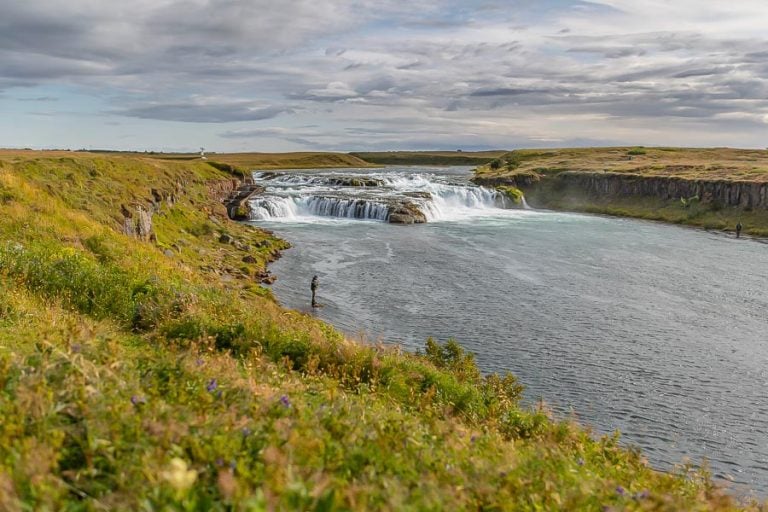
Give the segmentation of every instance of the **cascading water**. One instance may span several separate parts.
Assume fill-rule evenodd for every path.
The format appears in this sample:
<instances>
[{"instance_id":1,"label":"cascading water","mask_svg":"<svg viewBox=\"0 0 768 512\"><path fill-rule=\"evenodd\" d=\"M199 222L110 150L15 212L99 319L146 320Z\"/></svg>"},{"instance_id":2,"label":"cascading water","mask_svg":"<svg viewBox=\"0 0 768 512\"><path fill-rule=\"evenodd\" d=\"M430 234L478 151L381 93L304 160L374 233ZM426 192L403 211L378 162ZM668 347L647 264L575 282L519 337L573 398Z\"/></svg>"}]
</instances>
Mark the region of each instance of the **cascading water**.
<instances>
[{"instance_id":1,"label":"cascading water","mask_svg":"<svg viewBox=\"0 0 768 512\"><path fill-rule=\"evenodd\" d=\"M287 171L279 173L266 172L254 173L254 180L266 188L264 193L250 201L251 221L310 220L314 218L352 219L378 221L432 222L443 220L458 220L468 217L492 213L515 206L502 194L494 190L473 185L468 180L469 173L452 171L418 172L408 168L391 168L385 171L371 171L363 169L323 171Z\"/></svg>"}]
</instances>

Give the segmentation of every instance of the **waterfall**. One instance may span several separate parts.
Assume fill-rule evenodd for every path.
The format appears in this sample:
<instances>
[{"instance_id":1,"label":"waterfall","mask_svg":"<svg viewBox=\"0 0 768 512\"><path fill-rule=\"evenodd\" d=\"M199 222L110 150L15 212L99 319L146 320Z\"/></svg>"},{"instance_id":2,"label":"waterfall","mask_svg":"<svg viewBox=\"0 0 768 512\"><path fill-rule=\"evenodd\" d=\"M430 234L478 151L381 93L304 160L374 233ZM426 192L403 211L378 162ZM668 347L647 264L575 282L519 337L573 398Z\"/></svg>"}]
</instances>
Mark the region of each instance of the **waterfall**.
<instances>
[{"instance_id":1,"label":"waterfall","mask_svg":"<svg viewBox=\"0 0 768 512\"><path fill-rule=\"evenodd\" d=\"M270 220L280 218L295 218L297 214L295 203L289 198L270 196L265 197L258 197L249 201L250 211L250 220Z\"/></svg>"},{"instance_id":2,"label":"waterfall","mask_svg":"<svg viewBox=\"0 0 768 512\"><path fill-rule=\"evenodd\" d=\"M311 197L299 199L299 210L314 216L386 221L389 215L389 207L387 204L363 199L309 196Z\"/></svg>"},{"instance_id":3,"label":"waterfall","mask_svg":"<svg viewBox=\"0 0 768 512\"><path fill-rule=\"evenodd\" d=\"M389 215L389 206L384 203L363 199L314 196L297 196L287 197L269 196L256 198L250 202L251 211L250 220L261 220L294 219L298 217L330 217L354 219L386 221Z\"/></svg>"},{"instance_id":4,"label":"waterfall","mask_svg":"<svg viewBox=\"0 0 768 512\"><path fill-rule=\"evenodd\" d=\"M441 175L439 171L417 172L410 168L400 168L383 171L371 171L363 169L268 172L253 172L254 182L266 188L264 193L250 201L251 221L297 220L308 222L321 218L355 219L387 222L396 211L398 222L412 213L417 219L420 211L424 216L421 221L459 220L477 216L495 216L513 206L504 195L495 190L473 185L467 180L467 176L448 171ZM523 199L523 208L527 207Z\"/></svg>"}]
</instances>

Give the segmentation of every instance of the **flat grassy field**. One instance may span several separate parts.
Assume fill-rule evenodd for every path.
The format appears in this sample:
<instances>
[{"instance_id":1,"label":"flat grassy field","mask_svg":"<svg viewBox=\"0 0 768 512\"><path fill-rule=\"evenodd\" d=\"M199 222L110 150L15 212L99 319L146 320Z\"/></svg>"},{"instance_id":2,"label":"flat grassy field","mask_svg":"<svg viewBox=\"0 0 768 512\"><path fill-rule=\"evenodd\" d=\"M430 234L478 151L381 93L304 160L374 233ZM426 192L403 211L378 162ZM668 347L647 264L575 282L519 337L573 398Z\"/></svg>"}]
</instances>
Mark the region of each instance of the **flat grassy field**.
<instances>
[{"instance_id":1,"label":"flat grassy field","mask_svg":"<svg viewBox=\"0 0 768 512\"><path fill-rule=\"evenodd\" d=\"M315 318L280 308L260 282L268 264L288 245L269 232L227 220L220 193L232 184L233 175L205 162L88 153L0 153L0 510L310 510L314 511L383 510L639 510L692 511L767 510L757 503L738 503L712 484L707 475L682 466L674 475L653 471L638 451L621 448L615 435L596 439L580 425L551 419L545 409L520 407L521 386L513 376L483 376L459 344L427 342L423 355L403 353L394 347L356 343ZM151 236L141 240L123 231L142 212L152 212Z\"/></svg>"},{"instance_id":2,"label":"flat grassy field","mask_svg":"<svg viewBox=\"0 0 768 512\"><path fill-rule=\"evenodd\" d=\"M357 168L372 167L372 164L349 154L339 153L309 152L298 152L294 153L212 153L207 155L208 160L229 164L241 168L252 170L324 168L342 168L346 167ZM174 160L194 160L199 159L199 155L153 155L154 158Z\"/></svg>"},{"instance_id":3,"label":"flat grassy field","mask_svg":"<svg viewBox=\"0 0 768 512\"><path fill-rule=\"evenodd\" d=\"M768 182L768 150L753 150L722 148L668 148L616 147L612 148L587 148L540 150L517 150L500 157L495 164L486 165L478 169L478 175L487 177L513 175L517 173L536 172L549 173L567 170L576 171L630 173L646 176L675 177L691 179Z\"/></svg>"},{"instance_id":4,"label":"flat grassy field","mask_svg":"<svg viewBox=\"0 0 768 512\"><path fill-rule=\"evenodd\" d=\"M374 164L387 165L413 165L436 166L462 166L483 165L506 154L506 151L465 152L456 151L393 151L389 152L354 152L349 154L353 156Z\"/></svg>"}]
</instances>

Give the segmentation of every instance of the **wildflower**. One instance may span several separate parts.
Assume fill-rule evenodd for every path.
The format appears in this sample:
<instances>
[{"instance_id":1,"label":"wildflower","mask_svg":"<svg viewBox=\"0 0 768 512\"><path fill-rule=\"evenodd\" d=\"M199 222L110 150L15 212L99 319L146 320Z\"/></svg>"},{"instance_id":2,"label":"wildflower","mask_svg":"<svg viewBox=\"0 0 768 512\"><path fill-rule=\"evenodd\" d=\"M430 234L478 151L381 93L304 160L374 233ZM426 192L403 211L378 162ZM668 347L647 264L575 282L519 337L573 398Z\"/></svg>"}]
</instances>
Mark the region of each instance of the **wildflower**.
<instances>
[{"instance_id":1,"label":"wildflower","mask_svg":"<svg viewBox=\"0 0 768 512\"><path fill-rule=\"evenodd\" d=\"M204 362L202 358L198 358L196 361L196 366L200 367L201 366L205 363Z\"/></svg>"},{"instance_id":2,"label":"wildflower","mask_svg":"<svg viewBox=\"0 0 768 512\"><path fill-rule=\"evenodd\" d=\"M470 439L471 443L475 443L477 438L475 435L472 435Z\"/></svg>"},{"instance_id":3,"label":"wildflower","mask_svg":"<svg viewBox=\"0 0 768 512\"><path fill-rule=\"evenodd\" d=\"M173 458L170 462L168 469L161 473L161 477L165 480L176 490L181 493L192 487L197 477L197 471L188 468L187 462L185 460L178 458Z\"/></svg>"},{"instance_id":4,"label":"wildflower","mask_svg":"<svg viewBox=\"0 0 768 512\"><path fill-rule=\"evenodd\" d=\"M206 388L208 392L212 392L216 390L218 386L217 383L216 379L211 379L208 383L206 387Z\"/></svg>"},{"instance_id":5,"label":"wildflower","mask_svg":"<svg viewBox=\"0 0 768 512\"><path fill-rule=\"evenodd\" d=\"M626 492L624 488L620 485L616 487L616 493L621 496L624 496Z\"/></svg>"},{"instance_id":6,"label":"wildflower","mask_svg":"<svg viewBox=\"0 0 768 512\"><path fill-rule=\"evenodd\" d=\"M70 346L72 353L80 353L82 349L82 347L80 344L76 343L75 343Z\"/></svg>"},{"instance_id":7,"label":"wildflower","mask_svg":"<svg viewBox=\"0 0 768 512\"><path fill-rule=\"evenodd\" d=\"M640 500L647 499L650 495L649 491L647 490L643 490L643 491L636 493L634 497L636 500Z\"/></svg>"},{"instance_id":8,"label":"wildflower","mask_svg":"<svg viewBox=\"0 0 768 512\"><path fill-rule=\"evenodd\" d=\"M133 405L136 406L146 403L146 399L144 397L136 396L138 395L133 395L130 400Z\"/></svg>"},{"instance_id":9,"label":"wildflower","mask_svg":"<svg viewBox=\"0 0 768 512\"><path fill-rule=\"evenodd\" d=\"M576 462L577 462L577 465L582 466L586 463L585 462L583 458L579 457Z\"/></svg>"},{"instance_id":10,"label":"wildflower","mask_svg":"<svg viewBox=\"0 0 768 512\"><path fill-rule=\"evenodd\" d=\"M291 404L289 398L285 395L284 395L280 398L280 402L287 408L291 408Z\"/></svg>"},{"instance_id":11,"label":"wildflower","mask_svg":"<svg viewBox=\"0 0 768 512\"><path fill-rule=\"evenodd\" d=\"M243 436L245 437L249 436L252 432L250 428L247 427L243 427L241 431Z\"/></svg>"}]
</instances>

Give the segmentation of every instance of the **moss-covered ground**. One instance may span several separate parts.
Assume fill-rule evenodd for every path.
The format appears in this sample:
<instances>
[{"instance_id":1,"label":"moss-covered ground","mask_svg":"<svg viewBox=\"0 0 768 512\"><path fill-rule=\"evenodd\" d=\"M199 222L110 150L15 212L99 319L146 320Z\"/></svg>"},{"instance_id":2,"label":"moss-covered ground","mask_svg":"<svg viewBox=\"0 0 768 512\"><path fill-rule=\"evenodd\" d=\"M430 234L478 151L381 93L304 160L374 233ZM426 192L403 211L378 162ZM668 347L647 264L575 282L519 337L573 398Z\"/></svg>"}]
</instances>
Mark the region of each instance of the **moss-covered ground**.
<instances>
[{"instance_id":1,"label":"moss-covered ground","mask_svg":"<svg viewBox=\"0 0 768 512\"><path fill-rule=\"evenodd\" d=\"M757 504L738 503L713 486L706 475L681 468L675 475L653 471L639 452L620 448L615 437L593 439L582 426L550 419L545 411L520 407L521 385L511 376L481 376L471 357L456 344L427 342L423 355L402 353L394 348L356 344L314 318L280 308L257 280L284 243L267 232L228 221L213 191L232 177L204 161L166 161L130 156L5 154L0 161L0 510L710 510L761 509ZM143 242L122 233L122 206L151 203L152 188L171 198L155 206L153 241Z\"/></svg>"}]
</instances>

